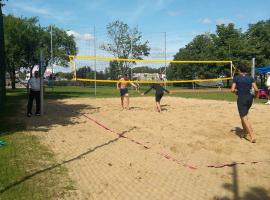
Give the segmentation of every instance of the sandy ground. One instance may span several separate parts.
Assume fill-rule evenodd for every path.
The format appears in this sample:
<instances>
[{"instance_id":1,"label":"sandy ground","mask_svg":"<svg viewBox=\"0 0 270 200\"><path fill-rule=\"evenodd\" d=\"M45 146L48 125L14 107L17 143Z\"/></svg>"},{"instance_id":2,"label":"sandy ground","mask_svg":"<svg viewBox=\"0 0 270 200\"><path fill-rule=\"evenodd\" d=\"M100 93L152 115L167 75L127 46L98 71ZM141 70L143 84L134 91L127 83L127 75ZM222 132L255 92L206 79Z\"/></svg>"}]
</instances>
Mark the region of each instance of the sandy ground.
<instances>
[{"instance_id":1,"label":"sandy ground","mask_svg":"<svg viewBox=\"0 0 270 200\"><path fill-rule=\"evenodd\" d=\"M55 101L46 101L45 116L40 118L34 117L27 119L28 128L33 133L40 136L43 142L54 151L59 162L64 162L69 171L69 175L74 181L77 195L68 199L140 199L215 200L234 200L238 199L251 200L265 200L270 199L270 133L269 129L270 113L270 107L265 105L254 105L250 111L249 117L253 125L257 140L257 144L252 144L243 138L239 137L242 133L235 102L187 99L165 96L162 102L163 113L158 113L154 110L154 97L131 98L131 110L120 110L120 99L116 98L96 99L74 99ZM222 168L210 168L206 166L230 163L233 162L246 162L248 163ZM262 161L256 164L249 163L249 161ZM187 166L194 166L198 169L191 169ZM124 137L117 135L122 133Z\"/></svg>"}]
</instances>

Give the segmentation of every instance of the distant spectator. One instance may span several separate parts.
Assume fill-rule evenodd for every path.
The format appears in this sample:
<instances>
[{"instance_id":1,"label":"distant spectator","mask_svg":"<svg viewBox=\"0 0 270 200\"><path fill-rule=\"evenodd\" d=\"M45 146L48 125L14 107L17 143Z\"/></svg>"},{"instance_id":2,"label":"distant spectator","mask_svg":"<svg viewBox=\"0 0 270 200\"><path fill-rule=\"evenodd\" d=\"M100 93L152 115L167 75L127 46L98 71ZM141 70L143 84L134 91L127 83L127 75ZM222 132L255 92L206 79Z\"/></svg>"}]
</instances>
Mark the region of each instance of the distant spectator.
<instances>
[{"instance_id":1,"label":"distant spectator","mask_svg":"<svg viewBox=\"0 0 270 200\"><path fill-rule=\"evenodd\" d=\"M270 105L270 72L267 72L267 79L266 83L265 83L267 88L267 92L268 100L265 104Z\"/></svg>"},{"instance_id":2,"label":"distant spectator","mask_svg":"<svg viewBox=\"0 0 270 200\"><path fill-rule=\"evenodd\" d=\"M48 79L48 86L51 87L52 87L53 83L53 75L51 73Z\"/></svg>"}]
</instances>

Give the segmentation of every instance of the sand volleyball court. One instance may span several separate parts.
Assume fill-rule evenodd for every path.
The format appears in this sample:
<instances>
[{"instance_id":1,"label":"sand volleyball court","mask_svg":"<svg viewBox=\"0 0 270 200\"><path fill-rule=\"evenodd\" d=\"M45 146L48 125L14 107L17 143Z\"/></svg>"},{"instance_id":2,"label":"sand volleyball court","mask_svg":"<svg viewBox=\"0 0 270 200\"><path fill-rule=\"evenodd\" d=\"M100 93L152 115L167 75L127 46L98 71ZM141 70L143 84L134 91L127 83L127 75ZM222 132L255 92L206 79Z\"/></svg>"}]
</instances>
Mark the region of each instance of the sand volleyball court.
<instances>
[{"instance_id":1,"label":"sand volleyball court","mask_svg":"<svg viewBox=\"0 0 270 200\"><path fill-rule=\"evenodd\" d=\"M235 102L187 99L165 96L162 102L163 113L157 113L154 108L154 97L131 98L131 110L120 110L120 99L116 98L94 99L86 98L62 100L48 100L45 107L46 111L45 115L40 118L34 117L26 120L31 133L39 136L42 142L54 152L59 163L63 163L67 169L76 189L76 194L68 199L148 199L203 200L233 200L238 199L253 200L262 200L270 198L270 157L269 106L254 104L249 116L256 134L257 144L252 144L242 138L243 134ZM232 165L235 161L238 165Z\"/></svg>"}]
</instances>

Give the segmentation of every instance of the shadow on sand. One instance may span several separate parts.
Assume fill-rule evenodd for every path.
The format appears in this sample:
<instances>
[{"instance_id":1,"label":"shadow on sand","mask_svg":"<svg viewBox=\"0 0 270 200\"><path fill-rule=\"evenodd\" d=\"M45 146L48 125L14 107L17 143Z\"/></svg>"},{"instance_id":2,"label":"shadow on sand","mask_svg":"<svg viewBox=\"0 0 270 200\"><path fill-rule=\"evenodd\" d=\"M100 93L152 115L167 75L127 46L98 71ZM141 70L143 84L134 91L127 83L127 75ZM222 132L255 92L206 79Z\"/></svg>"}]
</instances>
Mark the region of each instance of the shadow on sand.
<instances>
[{"instance_id":1,"label":"shadow on sand","mask_svg":"<svg viewBox=\"0 0 270 200\"><path fill-rule=\"evenodd\" d=\"M249 190L244 192L243 196L240 195L239 190L239 182L238 178L237 165L233 165L232 168L232 183L227 183L223 184L223 188L231 192L232 192L232 198L228 197L215 197L212 199L217 200L270 200L269 191L268 192L265 188L259 187L250 187Z\"/></svg>"},{"instance_id":2,"label":"shadow on sand","mask_svg":"<svg viewBox=\"0 0 270 200\"><path fill-rule=\"evenodd\" d=\"M43 173L54 169L63 165L80 159L83 158L83 157L95 152L96 151L101 148L116 142L126 134L134 129L134 127L131 128L131 129L124 131L118 135L115 139L110 140L107 142L97 146L79 154L79 155L72 157L74 158L67 159L59 163L57 163L43 169L36 170L36 171L30 174L25 176L18 180L14 182L9 184L2 189L0 190L0 194L4 193L9 190L23 183L28 180L33 178Z\"/></svg>"}]
</instances>

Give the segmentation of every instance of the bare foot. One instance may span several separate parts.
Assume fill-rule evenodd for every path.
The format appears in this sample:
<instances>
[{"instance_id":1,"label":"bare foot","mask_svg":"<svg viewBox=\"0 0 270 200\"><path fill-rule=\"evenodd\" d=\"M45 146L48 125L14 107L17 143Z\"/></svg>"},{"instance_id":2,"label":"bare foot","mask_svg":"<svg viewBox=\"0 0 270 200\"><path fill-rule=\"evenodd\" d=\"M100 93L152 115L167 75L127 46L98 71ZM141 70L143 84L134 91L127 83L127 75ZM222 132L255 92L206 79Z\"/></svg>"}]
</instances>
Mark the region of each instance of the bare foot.
<instances>
[{"instance_id":1,"label":"bare foot","mask_svg":"<svg viewBox=\"0 0 270 200\"><path fill-rule=\"evenodd\" d=\"M249 142L254 143L256 143L256 139L254 138L252 138L248 136L246 138Z\"/></svg>"},{"instance_id":2,"label":"bare foot","mask_svg":"<svg viewBox=\"0 0 270 200\"><path fill-rule=\"evenodd\" d=\"M253 143L256 143L256 139L253 139L249 142Z\"/></svg>"}]
</instances>

